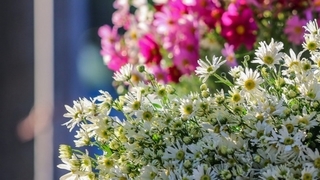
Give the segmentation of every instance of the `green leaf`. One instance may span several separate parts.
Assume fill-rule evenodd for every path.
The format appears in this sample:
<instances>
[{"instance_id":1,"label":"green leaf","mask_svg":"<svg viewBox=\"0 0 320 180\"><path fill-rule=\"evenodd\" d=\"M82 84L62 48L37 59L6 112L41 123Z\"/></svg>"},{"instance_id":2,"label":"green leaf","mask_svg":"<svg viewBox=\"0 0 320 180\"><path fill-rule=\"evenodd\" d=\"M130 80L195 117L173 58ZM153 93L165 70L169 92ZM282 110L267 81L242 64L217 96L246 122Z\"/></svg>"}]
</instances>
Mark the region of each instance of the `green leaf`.
<instances>
[{"instance_id":1,"label":"green leaf","mask_svg":"<svg viewBox=\"0 0 320 180\"><path fill-rule=\"evenodd\" d=\"M151 104L156 108L160 108L158 109L162 108L162 106L158 104L154 103Z\"/></svg>"},{"instance_id":2,"label":"green leaf","mask_svg":"<svg viewBox=\"0 0 320 180\"><path fill-rule=\"evenodd\" d=\"M108 145L104 144L106 145L101 145L100 147L103 151L107 153L107 157L111 156L113 154L111 148L110 150L109 145Z\"/></svg>"}]
</instances>

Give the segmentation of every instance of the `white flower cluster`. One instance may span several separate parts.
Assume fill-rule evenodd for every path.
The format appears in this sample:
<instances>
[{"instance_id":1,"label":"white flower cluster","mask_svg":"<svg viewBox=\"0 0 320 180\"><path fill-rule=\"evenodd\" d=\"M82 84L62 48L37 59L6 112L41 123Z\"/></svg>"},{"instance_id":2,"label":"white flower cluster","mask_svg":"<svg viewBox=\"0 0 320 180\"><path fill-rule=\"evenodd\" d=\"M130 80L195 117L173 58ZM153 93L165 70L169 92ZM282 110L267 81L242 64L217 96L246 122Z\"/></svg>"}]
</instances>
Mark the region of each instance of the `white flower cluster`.
<instances>
[{"instance_id":1,"label":"white flower cluster","mask_svg":"<svg viewBox=\"0 0 320 180\"><path fill-rule=\"evenodd\" d=\"M260 43L261 47L256 50L256 58L251 62L259 64L255 69L251 68L247 65L232 68L229 73L230 77L220 77L214 72L224 61L214 56L212 62L208 60L201 62L196 72L204 82L201 86L198 92L191 92L186 96L180 97L170 85L160 84L140 66L139 71L150 81L133 84L128 93L114 101L107 92L101 91L101 95L93 99L80 99L74 102L73 107L65 106L68 111L64 116L72 119L65 124L70 130L78 126L75 143L76 147L95 146L101 150L101 154L91 154L87 151L82 152L67 145L60 145L60 157L63 163L57 167L71 171L60 178L64 180L78 179L145 180L220 180L234 179L238 180L253 179L271 180L280 179L300 179L305 180L318 179L320 172L320 121L320 54L319 50L320 34L316 20L305 25L306 33L302 51L297 53L292 50L286 55L280 42ZM224 82L230 88L211 93L205 82L211 74L219 78L220 82ZM115 78L122 81L130 81L129 65L116 74ZM110 117L109 113L112 108L124 113L126 120L120 120L116 117Z\"/></svg>"}]
</instances>

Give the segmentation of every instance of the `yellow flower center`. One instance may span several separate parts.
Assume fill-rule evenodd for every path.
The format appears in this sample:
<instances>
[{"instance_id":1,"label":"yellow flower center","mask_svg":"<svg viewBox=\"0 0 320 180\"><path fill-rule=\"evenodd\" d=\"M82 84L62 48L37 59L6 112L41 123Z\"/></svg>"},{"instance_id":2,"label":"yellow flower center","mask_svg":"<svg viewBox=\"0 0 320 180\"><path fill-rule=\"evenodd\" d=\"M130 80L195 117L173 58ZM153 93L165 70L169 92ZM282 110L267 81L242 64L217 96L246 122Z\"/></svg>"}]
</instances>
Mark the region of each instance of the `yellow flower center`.
<instances>
[{"instance_id":1,"label":"yellow flower center","mask_svg":"<svg viewBox=\"0 0 320 180\"><path fill-rule=\"evenodd\" d=\"M313 99L317 96L316 95L313 91L308 91L307 94L308 97L312 99Z\"/></svg>"},{"instance_id":2,"label":"yellow flower center","mask_svg":"<svg viewBox=\"0 0 320 180\"><path fill-rule=\"evenodd\" d=\"M264 134L264 132L265 131L261 130L257 132L256 136L259 140L261 136L262 137Z\"/></svg>"},{"instance_id":3,"label":"yellow flower center","mask_svg":"<svg viewBox=\"0 0 320 180\"><path fill-rule=\"evenodd\" d=\"M150 178L153 179L158 175L154 172L150 172Z\"/></svg>"},{"instance_id":4,"label":"yellow flower center","mask_svg":"<svg viewBox=\"0 0 320 180\"><path fill-rule=\"evenodd\" d=\"M139 109L141 105L140 101L135 101L134 103L133 101L132 108L134 110L138 110Z\"/></svg>"},{"instance_id":5,"label":"yellow flower center","mask_svg":"<svg viewBox=\"0 0 320 180\"><path fill-rule=\"evenodd\" d=\"M302 178L302 180L312 180L313 179L311 174L309 173L305 173Z\"/></svg>"},{"instance_id":6,"label":"yellow flower center","mask_svg":"<svg viewBox=\"0 0 320 180\"><path fill-rule=\"evenodd\" d=\"M274 58L273 58L270 56L265 56L263 59L263 61L265 64L270 65L274 63Z\"/></svg>"},{"instance_id":7,"label":"yellow flower center","mask_svg":"<svg viewBox=\"0 0 320 180\"><path fill-rule=\"evenodd\" d=\"M292 145L294 142L295 141L291 138L285 138L284 140L284 144L287 145Z\"/></svg>"},{"instance_id":8,"label":"yellow flower center","mask_svg":"<svg viewBox=\"0 0 320 180\"><path fill-rule=\"evenodd\" d=\"M294 32L298 34L302 33L303 30L302 27L298 26L294 28Z\"/></svg>"},{"instance_id":9,"label":"yellow flower center","mask_svg":"<svg viewBox=\"0 0 320 180\"><path fill-rule=\"evenodd\" d=\"M299 118L298 122L299 126L301 124L308 125L309 124L309 120L307 118L303 117Z\"/></svg>"},{"instance_id":10,"label":"yellow flower center","mask_svg":"<svg viewBox=\"0 0 320 180\"><path fill-rule=\"evenodd\" d=\"M210 180L211 179L209 175L205 175L201 176L200 180Z\"/></svg>"},{"instance_id":11,"label":"yellow flower center","mask_svg":"<svg viewBox=\"0 0 320 180\"><path fill-rule=\"evenodd\" d=\"M320 157L316 158L314 161L314 165L316 168L320 168Z\"/></svg>"},{"instance_id":12,"label":"yellow flower center","mask_svg":"<svg viewBox=\"0 0 320 180\"><path fill-rule=\"evenodd\" d=\"M207 69L207 72L212 72L213 71L213 67L211 66L210 65Z\"/></svg>"},{"instance_id":13,"label":"yellow flower center","mask_svg":"<svg viewBox=\"0 0 320 180\"><path fill-rule=\"evenodd\" d=\"M287 124L284 126L286 126L288 133L292 133L294 129L294 126L291 124Z\"/></svg>"},{"instance_id":14,"label":"yellow flower center","mask_svg":"<svg viewBox=\"0 0 320 180\"><path fill-rule=\"evenodd\" d=\"M181 160L183 160L185 156L185 152L183 150L179 150L176 154L176 159Z\"/></svg>"},{"instance_id":15,"label":"yellow flower center","mask_svg":"<svg viewBox=\"0 0 320 180\"><path fill-rule=\"evenodd\" d=\"M142 118L145 120L150 121L152 118L153 117L151 112L147 111L145 111L144 113L143 111Z\"/></svg>"},{"instance_id":16,"label":"yellow flower center","mask_svg":"<svg viewBox=\"0 0 320 180\"><path fill-rule=\"evenodd\" d=\"M232 101L237 102L241 100L241 98L240 94L237 93L232 96Z\"/></svg>"},{"instance_id":17,"label":"yellow flower center","mask_svg":"<svg viewBox=\"0 0 320 180\"><path fill-rule=\"evenodd\" d=\"M104 161L104 165L108 168L112 168L114 164L114 161L111 159L105 159Z\"/></svg>"},{"instance_id":18,"label":"yellow flower center","mask_svg":"<svg viewBox=\"0 0 320 180\"><path fill-rule=\"evenodd\" d=\"M130 78L130 80L134 83L138 83L141 79L138 75L132 74Z\"/></svg>"},{"instance_id":19,"label":"yellow flower center","mask_svg":"<svg viewBox=\"0 0 320 180\"><path fill-rule=\"evenodd\" d=\"M244 34L245 30L244 26L242 25L240 25L236 27L236 30L237 34L242 35Z\"/></svg>"},{"instance_id":20,"label":"yellow flower center","mask_svg":"<svg viewBox=\"0 0 320 180\"><path fill-rule=\"evenodd\" d=\"M253 79L249 79L245 81L244 86L248 91L249 89L249 91L255 88L256 84L254 80Z\"/></svg>"},{"instance_id":21,"label":"yellow flower center","mask_svg":"<svg viewBox=\"0 0 320 180\"><path fill-rule=\"evenodd\" d=\"M311 51L315 51L317 48L317 44L314 42L309 42L307 45L307 49Z\"/></svg>"},{"instance_id":22,"label":"yellow flower center","mask_svg":"<svg viewBox=\"0 0 320 180\"><path fill-rule=\"evenodd\" d=\"M188 104L184 106L183 109L183 113L187 115L190 115L193 111L193 106L190 104Z\"/></svg>"}]
</instances>

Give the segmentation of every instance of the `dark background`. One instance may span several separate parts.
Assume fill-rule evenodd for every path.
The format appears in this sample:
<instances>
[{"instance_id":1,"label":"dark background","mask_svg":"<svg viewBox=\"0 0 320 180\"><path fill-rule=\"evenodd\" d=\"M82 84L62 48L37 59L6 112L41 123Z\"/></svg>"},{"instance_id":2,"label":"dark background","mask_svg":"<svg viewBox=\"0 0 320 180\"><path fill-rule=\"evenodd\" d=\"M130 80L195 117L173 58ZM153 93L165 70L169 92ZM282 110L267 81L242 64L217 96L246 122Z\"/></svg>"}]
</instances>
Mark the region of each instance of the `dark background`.
<instances>
[{"instance_id":1,"label":"dark background","mask_svg":"<svg viewBox=\"0 0 320 180\"><path fill-rule=\"evenodd\" d=\"M62 163L58 158L58 145L62 143L72 143L73 137L64 126L60 125L66 121L62 116L65 113L64 104L72 105L72 101L80 97L91 97L96 95L99 89L109 90L114 93L111 85L111 73L103 64L102 59L99 54L100 44L100 40L97 34L98 27L104 24L111 24L111 15L114 10L112 6L113 0L54 0L54 70L55 74L54 79L55 100L53 121L54 131L54 152L53 157L54 165L54 180L59 179L66 171L57 169L56 165ZM33 0L9 0L11 1L0 1L0 124L0 180L32 180L34 176L34 141L30 140L25 143L18 138L16 129L18 124L28 115L33 106L34 98L34 53Z\"/></svg>"}]
</instances>

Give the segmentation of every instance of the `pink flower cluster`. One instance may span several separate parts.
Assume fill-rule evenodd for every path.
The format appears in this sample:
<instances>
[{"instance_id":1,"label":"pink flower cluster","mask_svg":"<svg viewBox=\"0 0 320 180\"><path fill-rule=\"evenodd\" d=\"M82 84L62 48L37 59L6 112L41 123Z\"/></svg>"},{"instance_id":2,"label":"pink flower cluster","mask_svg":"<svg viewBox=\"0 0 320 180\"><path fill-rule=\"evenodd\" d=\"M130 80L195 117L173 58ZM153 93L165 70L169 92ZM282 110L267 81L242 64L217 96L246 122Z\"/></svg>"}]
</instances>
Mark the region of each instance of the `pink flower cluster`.
<instances>
[{"instance_id":1,"label":"pink flower cluster","mask_svg":"<svg viewBox=\"0 0 320 180\"><path fill-rule=\"evenodd\" d=\"M267 4L265 0L252 0L252 4L253 4L257 11L263 12L268 11L272 13L271 20L280 18L278 17L283 15L284 21L284 26L283 33L287 36L287 40L291 43L298 45L302 43L304 38L303 37L304 31L303 26L305 26L307 22L314 19L314 18L318 19L320 12L320 0L310 0L312 1L304 0L293 0L289 1L285 0L269 0ZM255 18L258 21L266 17Z\"/></svg>"},{"instance_id":2,"label":"pink flower cluster","mask_svg":"<svg viewBox=\"0 0 320 180\"><path fill-rule=\"evenodd\" d=\"M145 64L149 71L153 72L157 79L165 83L172 82L178 82L180 77L185 74L188 75L193 73L197 65L197 60L204 55L202 50L212 45L208 35L209 34L213 35L220 46L220 53L228 59L230 66L237 65L235 52L241 49L249 51L254 47L260 32L259 27L260 20L264 17L263 12L275 9L279 10L279 13L290 12L290 16L285 15L288 20L286 21L284 33L286 33L289 41L299 44L302 40L303 31L299 28L312 18L312 13L319 10L313 6L305 6L310 5L310 1L290 1L282 0L278 1L272 0L267 1L261 0L235 0L231 1L215 0L153 0L151 7L148 0L115 0L114 5L115 11L112 18L113 26L105 25L100 28L98 33L101 38L101 53L107 66L112 70L117 71L123 65L127 63L137 64ZM300 15L300 10L304 12L305 16L303 19ZM315 5L319 0L312 2ZM124 33L119 35L123 29Z\"/></svg>"}]
</instances>

